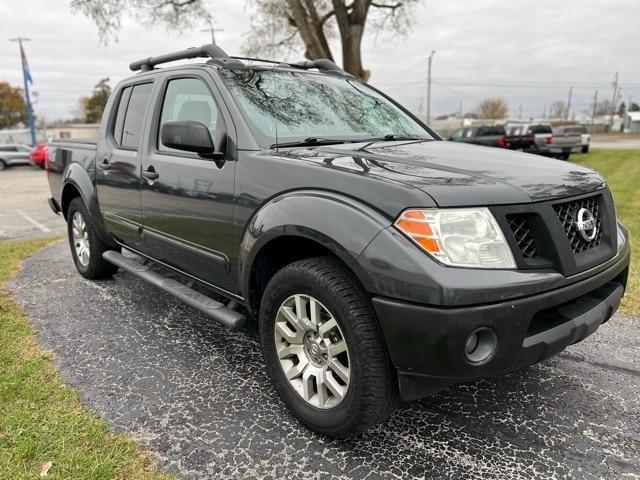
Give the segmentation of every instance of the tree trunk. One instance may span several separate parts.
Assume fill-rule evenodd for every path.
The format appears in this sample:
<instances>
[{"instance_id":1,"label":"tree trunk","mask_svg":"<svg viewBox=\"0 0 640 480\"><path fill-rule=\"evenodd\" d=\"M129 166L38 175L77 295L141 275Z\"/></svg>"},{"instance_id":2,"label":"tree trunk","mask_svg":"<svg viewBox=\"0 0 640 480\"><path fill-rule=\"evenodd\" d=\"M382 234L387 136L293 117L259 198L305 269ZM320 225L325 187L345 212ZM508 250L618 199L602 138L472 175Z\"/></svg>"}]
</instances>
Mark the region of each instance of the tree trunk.
<instances>
[{"instance_id":1,"label":"tree trunk","mask_svg":"<svg viewBox=\"0 0 640 480\"><path fill-rule=\"evenodd\" d=\"M365 24L371 0L354 0L351 12L348 12L344 0L332 0L336 18L340 33L341 39L343 59L343 67L345 70L363 81L367 81L371 73L362 67L361 46Z\"/></svg>"},{"instance_id":2,"label":"tree trunk","mask_svg":"<svg viewBox=\"0 0 640 480\"><path fill-rule=\"evenodd\" d=\"M368 81L370 74L370 70L364 70L362 64L361 47L361 43L364 31L364 25L350 24L346 36L341 31L342 44L343 66L344 70L350 73L363 81Z\"/></svg>"},{"instance_id":3,"label":"tree trunk","mask_svg":"<svg viewBox=\"0 0 640 480\"><path fill-rule=\"evenodd\" d=\"M306 47L305 56L309 59L314 59L325 58L333 60L332 55L317 14L315 7L311 1L306 1L308 9L302 4L302 0L287 0L292 18Z\"/></svg>"}]
</instances>

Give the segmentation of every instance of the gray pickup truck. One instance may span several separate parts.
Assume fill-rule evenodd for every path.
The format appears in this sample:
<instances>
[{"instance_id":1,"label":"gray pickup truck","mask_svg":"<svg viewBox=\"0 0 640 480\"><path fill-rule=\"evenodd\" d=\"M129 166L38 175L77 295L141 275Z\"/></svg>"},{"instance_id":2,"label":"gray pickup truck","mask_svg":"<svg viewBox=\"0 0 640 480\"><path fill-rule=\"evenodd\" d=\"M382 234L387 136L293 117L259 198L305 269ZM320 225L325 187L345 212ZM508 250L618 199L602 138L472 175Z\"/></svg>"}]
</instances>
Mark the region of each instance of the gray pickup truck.
<instances>
[{"instance_id":1,"label":"gray pickup truck","mask_svg":"<svg viewBox=\"0 0 640 480\"><path fill-rule=\"evenodd\" d=\"M518 132L517 134L511 133L506 137L506 141L508 148L516 148L521 151L568 160L572 153L582 153L582 139L580 134L570 131L564 131L560 130L554 131L550 124L544 123L535 123L525 124L517 123L515 124L507 124L506 128L508 132Z\"/></svg>"},{"instance_id":2,"label":"gray pickup truck","mask_svg":"<svg viewBox=\"0 0 640 480\"><path fill-rule=\"evenodd\" d=\"M413 400L456 383L503 374L545 359L595 332L617 309L627 282L630 252L626 229L617 221L611 194L602 176L584 167L514 151L446 142L389 97L350 76L328 60L287 64L230 57L214 44L133 62L129 67L138 73L120 82L109 99L96 142L57 141L50 146L49 177L52 209L67 219L70 250L78 272L89 280L111 276L120 269L149 282L231 328L242 328L248 321L258 328L267 374L281 399L301 422L324 435L341 438L357 434L390 416L400 399ZM206 62L159 68L165 62L202 56Z\"/></svg>"}]
</instances>

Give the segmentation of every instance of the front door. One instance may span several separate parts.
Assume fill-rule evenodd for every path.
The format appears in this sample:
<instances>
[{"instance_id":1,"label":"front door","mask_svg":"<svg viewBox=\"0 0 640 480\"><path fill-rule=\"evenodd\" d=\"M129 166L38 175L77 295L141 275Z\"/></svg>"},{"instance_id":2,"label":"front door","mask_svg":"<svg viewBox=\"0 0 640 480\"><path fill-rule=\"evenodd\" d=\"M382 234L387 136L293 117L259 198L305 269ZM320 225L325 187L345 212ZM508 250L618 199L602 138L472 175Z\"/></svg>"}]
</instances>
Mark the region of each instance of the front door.
<instances>
[{"instance_id":1,"label":"front door","mask_svg":"<svg viewBox=\"0 0 640 480\"><path fill-rule=\"evenodd\" d=\"M159 133L164 123L170 121L197 121L207 126L214 142L219 142L227 129L224 118L208 84L202 76L169 77L165 80L154 117L150 144L143 160L142 205L145 244L151 256L186 273L217 286L233 288L228 278L230 267L230 259L238 248L233 221L235 163L227 151L224 162L216 162L193 153L172 149L162 144ZM154 174L145 176L146 171Z\"/></svg>"},{"instance_id":2,"label":"front door","mask_svg":"<svg viewBox=\"0 0 640 480\"><path fill-rule=\"evenodd\" d=\"M111 122L107 122L107 130L97 150L96 180L99 203L103 219L109 230L119 241L134 248L140 248L142 239L140 232L142 221L140 189L141 185L140 164L140 150L149 100L153 86L152 82L122 87L116 102L112 108L117 109L115 117Z\"/></svg>"}]
</instances>

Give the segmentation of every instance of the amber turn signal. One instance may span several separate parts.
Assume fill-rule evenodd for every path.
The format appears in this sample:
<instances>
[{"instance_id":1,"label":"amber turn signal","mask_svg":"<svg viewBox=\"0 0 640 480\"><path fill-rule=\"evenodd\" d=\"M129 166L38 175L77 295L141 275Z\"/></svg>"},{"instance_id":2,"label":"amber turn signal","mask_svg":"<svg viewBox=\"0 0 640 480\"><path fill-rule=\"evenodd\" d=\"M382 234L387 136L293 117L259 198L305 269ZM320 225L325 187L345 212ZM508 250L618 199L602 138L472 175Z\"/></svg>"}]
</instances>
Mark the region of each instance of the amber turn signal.
<instances>
[{"instance_id":1,"label":"amber turn signal","mask_svg":"<svg viewBox=\"0 0 640 480\"><path fill-rule=\"evenodd\" d=\"M434 233L432 226L425 217L424 212L420 210L405 210L395 222L396 227L415 242L426 251L433 254L440 253L441 249L437 237Z\"/></svg>"}]
</instances>

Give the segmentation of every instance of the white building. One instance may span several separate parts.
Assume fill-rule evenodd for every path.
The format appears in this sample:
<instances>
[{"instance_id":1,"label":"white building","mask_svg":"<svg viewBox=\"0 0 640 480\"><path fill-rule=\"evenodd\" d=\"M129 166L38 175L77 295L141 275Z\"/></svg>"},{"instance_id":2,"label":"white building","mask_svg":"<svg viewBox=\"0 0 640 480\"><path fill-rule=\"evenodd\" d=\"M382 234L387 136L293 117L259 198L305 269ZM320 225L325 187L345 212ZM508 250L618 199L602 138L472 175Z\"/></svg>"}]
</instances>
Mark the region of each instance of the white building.
<instances>
[{"instance_id":1,"label":"white building","mask_svg":"<svg viewBox=\"0 0 640 480\"><path fill-rule=\"evenodd\" d=\"M640 132L640 111L636 111L632 112L626 112L624 119L624 133L633 133Z\"/></svg>"}]
</instances>

